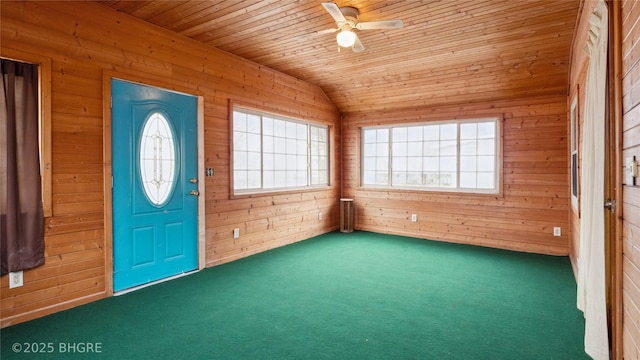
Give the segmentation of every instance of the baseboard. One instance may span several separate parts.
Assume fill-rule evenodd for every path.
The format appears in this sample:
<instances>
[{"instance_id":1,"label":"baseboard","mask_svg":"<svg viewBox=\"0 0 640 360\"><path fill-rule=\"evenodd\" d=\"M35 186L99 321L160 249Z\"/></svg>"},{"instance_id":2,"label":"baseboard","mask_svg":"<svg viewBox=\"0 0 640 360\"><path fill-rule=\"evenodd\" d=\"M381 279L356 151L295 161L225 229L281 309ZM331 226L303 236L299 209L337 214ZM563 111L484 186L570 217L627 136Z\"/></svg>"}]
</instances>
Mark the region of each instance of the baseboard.
<instances>
[{"instance_id":1,"label":"baseboard","mask_svg":"<svg viewBox=\"0 0 640 360\"><path fill-rule=\"evenodd\" d=\"M3 318L0 321L0 328L2 328L28 321L48 315L82 305L101 299L106 297L106 292L102 292L96 293L48 306L34 310Z\"/></svg>"}]
</instances>

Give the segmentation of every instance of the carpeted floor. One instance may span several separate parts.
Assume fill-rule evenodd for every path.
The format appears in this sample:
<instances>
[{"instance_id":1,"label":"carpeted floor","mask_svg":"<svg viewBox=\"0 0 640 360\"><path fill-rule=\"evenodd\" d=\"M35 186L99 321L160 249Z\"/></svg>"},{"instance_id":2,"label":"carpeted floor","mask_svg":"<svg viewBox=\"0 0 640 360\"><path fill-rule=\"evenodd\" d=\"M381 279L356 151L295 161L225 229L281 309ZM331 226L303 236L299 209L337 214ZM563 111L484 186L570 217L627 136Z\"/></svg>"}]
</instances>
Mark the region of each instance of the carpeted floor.
<instances>
[{"instance_id":1,"label":"carpeted floor","mask_svg":"<svg viewBox=\"0 0 640 360\"><path fill-rule=\"evenodd\" d=\"M2 359L52 359L57 358L122 359L526 359L586 359L583 349L584 319L575 306L576 285L568 258L521 253L364 232L346 234L334 232L123 295L103 300L1 330Z\"/></svg>"}]
</instances>

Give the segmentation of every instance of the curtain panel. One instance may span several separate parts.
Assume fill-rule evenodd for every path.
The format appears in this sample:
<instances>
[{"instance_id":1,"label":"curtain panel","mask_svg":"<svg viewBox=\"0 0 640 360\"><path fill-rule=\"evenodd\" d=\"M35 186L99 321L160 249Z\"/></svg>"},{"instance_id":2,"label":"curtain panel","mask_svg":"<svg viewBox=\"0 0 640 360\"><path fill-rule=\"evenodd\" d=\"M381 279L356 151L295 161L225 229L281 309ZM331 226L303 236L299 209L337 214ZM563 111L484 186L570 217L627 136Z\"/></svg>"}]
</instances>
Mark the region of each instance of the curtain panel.
<instances>
[{"instance_id":1,"label":"curtain panel","mask_svg":"<svg viewBox=\"0 0 640 360\"><path fill-rule=\"evenodd\" d=\"M606 307L604 195L605 185L605 148L606 92L608 43L608 11L604 0L599 0L589 20L591 25L588 35L585 51L589 56L589 65L586 83L583 137L583 152L581 166L581 179L583 183L580 196L581 202L581 214L578 268L577 307L583 311L585 319L585 352L595 360L609 360L609 345Z\"/></svg>"},{"instance_id":2,"label":"curtain panel","mask_svg":"<svg viewBox=\"0 0 640 360\"><path fill-rule=\"evenodd\" d=\"M1 274L33 268L44 263L44 222L42 200L39 152L38 66L4 59L0 59L1 63L0 112L0 266Z\"/></svg>"}]
</instances>

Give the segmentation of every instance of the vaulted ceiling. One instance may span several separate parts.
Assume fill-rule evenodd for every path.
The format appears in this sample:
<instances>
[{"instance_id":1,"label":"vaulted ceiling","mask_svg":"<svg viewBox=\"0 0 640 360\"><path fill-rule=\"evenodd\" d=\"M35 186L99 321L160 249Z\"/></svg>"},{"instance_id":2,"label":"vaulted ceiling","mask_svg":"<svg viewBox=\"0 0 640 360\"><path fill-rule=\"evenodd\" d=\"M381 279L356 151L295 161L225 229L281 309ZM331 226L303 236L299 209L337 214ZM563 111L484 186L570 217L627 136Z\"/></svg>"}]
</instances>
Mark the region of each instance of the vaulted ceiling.
<instances>
[{"instance_id":1,"label":"vaulted ceiling","mask_svg":"<svg viewBox=\"0 0 640 360\"><path fill-rule=\"evenodd\" d=\"M97 1L117 10L319 86L342 112L385 110L478 102L517 97L566 93L571 42L581 0L335 0L338 7L351 6L360 10L359 21L402 19L405 26L400 29L356 31L366 50L356 53L348 49L338 50L335 33L316 34L315 32L336 27L335 22L319 1L304 0L116 1Z\"/></svg>"}]
</instances>

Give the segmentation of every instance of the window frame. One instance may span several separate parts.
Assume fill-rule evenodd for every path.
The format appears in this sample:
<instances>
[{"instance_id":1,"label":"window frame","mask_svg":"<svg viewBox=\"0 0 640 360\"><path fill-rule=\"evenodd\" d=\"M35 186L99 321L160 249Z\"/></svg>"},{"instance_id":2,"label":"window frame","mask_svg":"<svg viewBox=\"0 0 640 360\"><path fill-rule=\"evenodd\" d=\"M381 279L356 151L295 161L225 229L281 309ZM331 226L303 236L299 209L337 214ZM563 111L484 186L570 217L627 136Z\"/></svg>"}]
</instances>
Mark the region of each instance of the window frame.
<instances>
[{"instance_id":1,"label":"window frame","mask_svg":"<svg viewBox=\"0 0 640 360\"><path fill-rule=\"evenodd\" d=\"M455 193L459 194L501 196L503 195L503 127L504 117L501 115L468 118L459 118L414 122L408 122L360 127L359 136L360 143L358 147L359 171L359 188L365 190L404 191L413 191L434 194L442 193L447 194ZM449 188L445 187L430 187L423 185L392 185L393 181L392 159L393 155L392 151L393 143L391 139L394 128L409 128L418 126L441 125L456 124L456 168L455 172L456 180L456 187ZM491 189L460 188L460 124L467 123L479 123L488 121L494 121L496 126L495 133L495 168L494 181L495 187ZM364 131L370 129L388 129L390 138L389 145L389 153L388 178L387 185L374 185L364 184Z\"/></svg>"},{"instance_id":2,"label":"window frame","mask_svg":"<svg viewBox=\"0 0 640 360\"><path fill-rule=\"evenodd\" d=\"M11 60L23 62L38 65L39 115L40 156L41 185L42 189L43 214L45 218L53 217L52 178L51 119L52 115L51 106L51 80L52 62L51 58L3 47L1 48L0 57Z\"/></svg>"},{"instance_id":3,"label":"window frame","mask_svg":"<svg viewBox=\"0 0 640 360\"><path fill-rule=\"evenodd\" d=\"M569 150L570 156L569 163L570 163L569 176L571 204L573 209L579 213L580 199L580 186L579 141L579 106L578 100L579 98L577 90L570 105L569 117L570 127L570 139Z\"/></svg>"},{"instance_id":4,"label":"window frame","mask_svg":"<svg viewBox=\"0 0 640 360\"><path fill-rule=\"evenodd\" d=\"M236 198L251 197L287 193L311 191L328 188L332 186L331 156L332 152L331 147L331 125L321 122L302 119L269 110L260 109L255 106L247 105L230 101L229 122L229 148L230 152L229 169L229 184L230 198ZM264 172L264 147L262 127L262 122L261 120L260 141L260 162L261 188L257 189L243 189L239 190L235 189L234 148L234 113L237 111L254 115L260 116L260 120L264 116L283 121L306 125L307 127L307 150L306 169L307 185L303 186L296 186L272 188L264 188L263 176ZM322 184L312 184L311 151L311 146L310 127L314 127L326 129L326 183Z\"/></svg>"}]
</instances>

